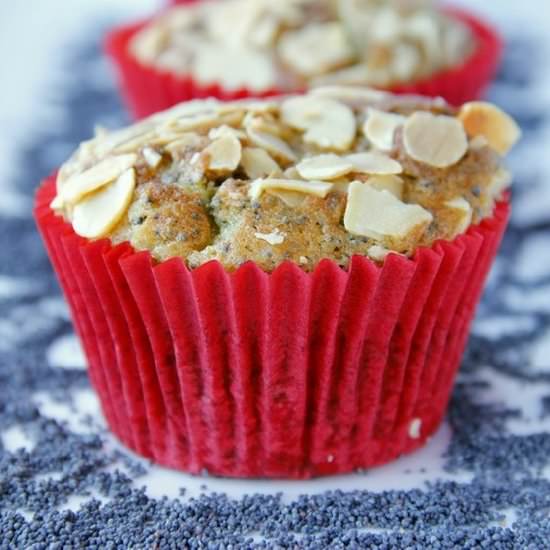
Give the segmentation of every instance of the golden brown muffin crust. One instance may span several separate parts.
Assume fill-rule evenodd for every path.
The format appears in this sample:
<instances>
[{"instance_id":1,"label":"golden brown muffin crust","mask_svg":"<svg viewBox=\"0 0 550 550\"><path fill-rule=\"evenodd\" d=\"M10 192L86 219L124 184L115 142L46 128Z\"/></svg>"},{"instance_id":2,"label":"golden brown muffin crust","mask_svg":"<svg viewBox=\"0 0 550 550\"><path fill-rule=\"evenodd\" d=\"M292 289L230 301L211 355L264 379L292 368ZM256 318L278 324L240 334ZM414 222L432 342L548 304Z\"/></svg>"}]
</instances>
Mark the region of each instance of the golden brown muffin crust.
<instances>
[{"instance_id":1,"label":"golden brown muffin crust","mask_svg":"<svg viewBox=\"0 0 550 550\"><path fill-rule=\"evenodd\" d=\"M226 103L210 100L185 103L117 132L104 133L84 144L59 171L57 196L51 206L71 221L76 232L87 238L110 237L114 244L127 240L138 250L149 250L157 261L178 255L193 269L210 260L218 260L229 270L250 260L269 272L287 259L309 270L326 257L345 267L354 254L366 255L381 263L390 251L411 256L419 246L429 246L437 239L451 239L492 214L495 202L511 179L502 166L502 143L513 144L520 132L508 115L488 104L468 104L457 111L439 100L399 97L362 88L323 88L304 95L267 100ZM480 116L487 118L478 131Z\"/></svg>"}]
</instances>

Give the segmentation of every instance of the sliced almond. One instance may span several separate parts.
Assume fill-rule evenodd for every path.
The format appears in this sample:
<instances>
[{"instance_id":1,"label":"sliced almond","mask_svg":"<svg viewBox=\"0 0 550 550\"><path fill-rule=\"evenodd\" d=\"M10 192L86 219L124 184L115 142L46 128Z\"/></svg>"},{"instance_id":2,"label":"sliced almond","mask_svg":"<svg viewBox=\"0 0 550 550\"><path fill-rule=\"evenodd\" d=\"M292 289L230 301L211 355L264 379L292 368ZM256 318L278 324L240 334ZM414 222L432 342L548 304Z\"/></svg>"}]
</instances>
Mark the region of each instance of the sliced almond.
<instances>
[{"instance_id":1,"label":"sliced almond","mask_svg":"<svg viewBox=\"0 0 550 550\"><path fill-rule=\"evenodd\" d=\"M296 167L297 170L301 177L307 180L331 180L347 174L353 170L353 164L345 158L332 154L325 154L304 159Z\"/></svg>"},{"instance_id":2,"label":"sliced almond","mask_svg":"<svg viewBox=\"0 0 550 550\"><path fill-rule=\"evenodd\" d=\"M444 204L445 207L453 211L456 219L456 224L453 236L463 233L468 229L472 221L473 212L472 205L462 197L457 197L453 199L447 200Z\"/></svg>"},{"instance_id":3,"label":"sliced almond","mask_svg":"<svg viewBox=\"0 0 550 550\"><path fill-rule=\"evenodd\" d=\"M247 128L247 132L249 139L253 144L266 150L276 158L286 162L294 162L297 160L297 156L287 143L281 139L269 133L257 130L254 125L249 125Z\"/></svg>"},{"instance_id":4,"label":"sliced almond","mask_svg":"<svg viewBox=\"0 0 550 550\"><path fill-rule=\"evenodd\" d=\"M344 158L352 164L354 173L355 172L370 174L388 175L393 174L400 174L403 170L401 164L397 161L384 154L377 151L370 151L368 152L356 153L348 155Z\"/></svg>"},{"instance_id":5,"label":"sliced almond","mask_svg":"<svg viewBox=\"0 0 550 550\"><path fill-rule=\"evenodd\" d=\"M369 178L366 183L375 189L380 190L385 190L389 192L397 198L401 200L403 196L403 190L404 184L403 180L399 177L394 175L377 175Z\"/></svg>"},{"instance_id":6,"label":"sliced almond","mask_svg":"<svg viewBox=\"0 0 550 550\"><path fill-rule=\"evenodd\" d=\"M171 108L156 114L148 118L148 121L156 124L165 123L169 123L183 117L191 117L201 115L212 114L216 112L221 112L223 103L213 98L206 99L197 99L180 103Z\"/></svg>"},{"instance_id":7,"label":"sliced almond","mask_svg":"<svg viewBox=\"0 0 550 550\"><path fill-rule=\"evenodd\" d=\"M298 171L295 166L289 166L289 167L285 169L283 173L284 177L283 179L299 180L302 179Z\"/></svg>"},{"instance_id":8,"label":"sliced almond","mask_svg":"<svg viewBox=\"0 0 550 550\"><path fill-rule=\"evenodd\" d=\"M258 232L255 233L255 237L265 241L271 245L278 245L283 243L286 237L276 229L272 232L267 234Z\"/></svg>"},{"instance_id":9,"label":"sliced almond","mask_svg":"<svg viewBox=\"0 0 550 550\"><path fill-rule=\"evenodd\" d=\"M221 137L230 136L236 137L238 139L242 140L246 139L246 134L244 131L225 125L220 125L222 126L212 128L208 134L209 139L213 140L217 139Z\"/></svg>"},{"instance_id":10,"label":"sliced almond","mask_svg":"<svg viewBox=\"0 0 550 550\"><path fill-rule=\"evenodd\" d=\"M372 259L379 262L383 262L389 253L393 252L392 251L382 246L378 245L374 245L369 247L367 251L367 255Z\"/></svg>"},{"instance_id":11,"label":"sliced almond","mask_svg":"<svg viewBox=\"0 0 550 550\"><path fill-rule=\"evenodd\" d=\"M88 238L97 238L107 235L119 222L127 210L133 195L136 182L135 170L131 167L107 186L82 200L74 207L72 224L75 231L78 235Z\"/></svg>"},{"instance_id":12,"label":"sliced almond","mask_svg":"<svg viewBox=\"0 0 550 550\"><path fill-rule=\"evenodd\" d=\"M150 147L145 147L142 152L144 158L148 166L152 168L156 168L160 163L162 159L162 155L152 148Z\"/></svg>"},{"instance_id":13,"label":"sliced almond","mask_svg":"<svg viewBox=\"0 0 550 550\"><path fill-rule=\"evenodd\" d=\"M444 168L454 165L464 156L468 149L468 141L462 123L455 118L443 115L436 115L426 112L416 112L408 118L404 126L403 139L406 152L413 159L437 168Z\"/></svg>"},{"instance_id":14,"label":"sliced almond","mask_svg":"<svg viewBox=\"0 0 550 550\"><path fill-rule=\"evenodd\" d=\"M482 136L486 138L490 146L501 155L505 155L511 149L521 136L521 130L515 121L506 113L497 107L491 104L483 102L473 102L464 104L459 113L459 118L462 122L467 133L471 137Z\"/></svg>"},{"instance_id":15,"label":"sliced almond","mask_svg":"<svg viewBox=\"0 0 550 550\"><path fill-rule=\"evenodd\" d=\"M62 199L60 195L56 195L49 205L52 210L59 211L63 209L64 204Z\"/></svg>"},{"instance_id":16,"label":"sliced almond","mask_svg":"<svg viewBox=\"0 0 550 550\"><path fill-rule=\"evenodd\" d=\"M512 177L511 173L507 170L503 168L499 168L493 177L489 185L488 190L490 194L493 198L498 198L506 188L507 189L512 183Z\"/></svg>"},{"instance_id":17,"label":"sliced almond","mask_svg":"<svg viewBox=\"0 0 550 550\"><path fill-rule=\"evenodd\" d=\"M341 180L336 180L332 182L333 186L332 191L343 194L347 195L349 189L350 181L348 181L344 179L339 179Z\"/></svg>"},{"instance_id":18,"label":"sliced almond","mask_svg":"<svg viewBox=\"0 0 550 550\"><path fill-rule=\"evenodd\" d=\"M316 87L310 91L309 95L352 103L360 102L365 104L381 102L391 96L386 92L363 86L353 86L327 85Z\"/></svg>"},{"instance_id":19,"label":"sliced almond","mask_svg":"<svg viewBox=\"0 0 550 550\"><path fill-rule=\"evenodd\" d=\"M389 151L393 148L395 131L407 121L406 117L398 114L381 111L376 109L370 108L368 111L367 118L363 126L363 133L372 145L378 149L385 151Z\"/></svg>"},{"instance_id":20,"label":"sliced almond","mask_svg":"<svg viewBox=\"0 0 550 550\"><path fill-rule=\"evenodd\" d=\"M295 191L290 191L278 189L270 189L265 192L271 195L275 196L285 203L288 206L295 208L301 206L306 199L307 195L303 193Z\"/></svg>"},{"instance_id":21,"label":"sliced almond","mask_svg":"<svg viewBox=\"0 0 550 550\"><path fill-rule=\"evenodd\" d=\"M245 87L255 90L264 90L269 89L277 83L277 75L275 66L269 54L243 45L229 45L218 43L204 43L195 52L191 66L194 77L201 83L209 84L222 81L226 89L235 90Z\"/></svg>"},{"instance_id":22,"label":"sliced almond","mask_svg":"<svg viewBox=\"0 0 550 550\"><path fill-rule=\"evenodd\" d=\"M232 172L240 165L242 148L240 141L235 136L229 135L225 135L212 142L204 151L207 161L207 165L210 170L218 172Z\"/></svg>"},{"instance_id":23,"label":"sliced almond","mask_svg":"<svg viewBox=\"0 0 550 550\"><path fill-rule=\"evenodd\" d=\"M196 149L201 147L204 138L198 134L191 132L181 134L177 139L172 141L166 145L166 150L171 153L187 149Z\"/></svg>"},{"instance_id":24,"label":"sliced almond","mask_svg":"<svg viewBox=\"0 0 550 550\"><path fill-rule=\"evenodd\" d=\"M219 112L223 114L230 112L234 112L236 110L241 111L243 110L255 114L259 114L272 113L278 110L279 106L279 103L275 101L265 100L244 99L235 101L221 103L218 108Z\"/></svg>"},{"instance_id":25,"label":"sliced almond","mask_svg":"<svg viewBox=\"0 0 550 550\"><path fill-rule=\"evenodd\" d=\"M320 74L342 66L353 60L354 53L341 24L337 22L328 22L324 23L311 23L297 30L289 30L280 37L278 44L278 53L284 63L299 74L308 77Z\"/></svg>"},{"instance_id":26,"label":"sliced almond","mask_svg":"<svg viewBox=\"0 0 550 550\"><path fill-rule=\"evenodd\" d=\"M71 204L75 204L85 195L109 183L117 178L136 163L137 159L137 154L128 154L119 156L107 158L83 172L73 176L65 182L61 191L62 198L65 203Z\"/></svg>"},{"instance_id":27,"label":"sliced almond","mask_svg":"<svg viewBox=\"0 0 550 550\"><path fill-rule=\"evenodd\" d=\"M370 186L360 182L355 181L350 184L347 203L344 218L344 226L348 232L384 242L386 238L396 241L404 241L412 231L416 231L420 228L425 228L433 219L432 214L420 206L407 204L401 201L387 191L379 191Z\"/></svg>"},{"instance_id":28,"label":"sliced almond","mask_svg":"<svg viewBox=\"0 0 550 550\"><path fill-rule=\"evenodd\" d=\"M474 138L470 140L469 147L470 150L478 150L483 148L489 146L489 143L487 139L483 136L479 135L474 137Z\"/></svg>"},{"instance_id":29,"label":"sliced almond","mask_svg":"<svg viewBox=\"0 0 550 550\"><path fill-rule=\"evenodd\" d=\"M328 99L311 96L297 96L283 101L281 108L281 117L285 123L294 128L305 131L304 138L305 142L315 145L322 149L333 149L339 151L348 151L356 136L356 121L352 109L340 102Z\"/></svg>"},{"instance_id":30,"label":"sliced almond","mask_svg":"<svg viewBox=\"0 0 550 550\"><path fill-rule=\"evenodd\" d=\"M248 147L243 149L241 162L246 173L250 179L254 180L260 178L264 178L268 176L279 175L281 171L279 166L274 159L270 156L268 152L260 148L250 148Z\"/></svg>"},{"instance_id":31,"label":"sliced almond","mask_svg":"<svg viewBox=\"0 0 550 550\"><path fill-rule=\"evenodd\" d=\"M255 180L251 185L249 191L249 195L253 200L257 200L265 190L274 189L292 191L296 191L301 193L310 194L324 198L330 191L332 187L332 183L317 181L287 180L283 179L269 178Z\"/></svg>"}]
</instances>

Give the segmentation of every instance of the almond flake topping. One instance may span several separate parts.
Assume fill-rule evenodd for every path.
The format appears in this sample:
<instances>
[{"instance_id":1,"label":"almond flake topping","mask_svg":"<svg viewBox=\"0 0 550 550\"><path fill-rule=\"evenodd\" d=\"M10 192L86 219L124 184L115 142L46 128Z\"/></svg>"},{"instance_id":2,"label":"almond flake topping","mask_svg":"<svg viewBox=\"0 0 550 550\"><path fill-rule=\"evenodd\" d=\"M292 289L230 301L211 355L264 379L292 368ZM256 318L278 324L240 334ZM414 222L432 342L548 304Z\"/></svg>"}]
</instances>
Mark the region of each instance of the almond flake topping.
<instances>
[{"instance_id":1,"label":"almond flake topping","mask_svg":"<svg viewBox=\"0 0 550 550\"><path fill-rule=\"evenodd\" d=\"M264 178L268 176L279 175L281 171L279 166L274 159L270 156L268 152L260 148L247 148L243 148L241 161L244 169L249 178L253 180L260 178Z\"/></svg>"},{"instance_id":2,"label":"almond flake topping","mask_svg":"<svg viewBox=\"0 0 550 550\"><path fill-rule=\"evenodd\" d=\"M403 196L403 188L404 184L403 180L399 177L394 175L378 175L370 177L367 181L366 184L378 190L385 190L389 192L397 198L401 200Z\"/></svg>"},{"instance_id":3,"label":"almond flake topping","mask_svg":"<svg viewBox=\"0 0 550 550\"><path fill-rule=\"evenodd\" d=\"M348 159L332 154L326 154L304 159L296 167L296 168L301 177L307 180L331 180L347 174L353 170L354 166Z\"/></svg>"},{"instance_id":4,"label":"almond flake topping","mask_svg":"<svg viewBox=\"0 0 550 550\"><path fill-rule=\"evenodd\" d=\"M114 181L107 186L81 200L74 208L72 222L74 230L78 235L88 238L99 238L109 233L117 224L126 212L133 195L136 182L135 170L132 168L127 170Z\"/></svg>"},{"instance_id":5,"label":"almond flake topping","mask_svg":"<svg viewBox=\"0 0 550 550\"><path fill-rule=\"evenodd\" d=\"M339 151L346 151L350 149L356 134L356 121L353 112L349 107L338 101L310 96L298 96L283 101L281 108L281 116L283 121L294 128L305 131L304 141L317 146L322 149L333 149Z\"/></svg>"},{"instance_id":6,"label":"almond flake topping","mask_svg":"<svg viewBox=\"0 0 550 550\"><path fill-rule=\"evenodd\" d=\"M347 38L344 28L337 22L327 23L312 23L298 30L294 30L284 33L279 42L278 51L282 61L298 73L305 76L312 76L327 72L348 63L353 60L354 52Z\"/></svg>"},{"instance_id":7,"label":"almond flake topping","mask_svg":"<svg viewBox=\"0 0 550 550\"><path fill-rule=\"evenodd\" d=\"M452 117L441 115L436 115L426 112L416 112L407 119L404 126L403 141L407 154L413 159L437 168L446 168L455 164L465 155L468 149L468 141L462 123L458 120Z\"/></svg>"},{"instance_id":8,"label":"almond flake topping","mask_svg":"<svg viewBox=\"0 0 550 550\"><path fill-rule=\"evenodd\" d=\"M385 175L398 174L402 173L402 167L400 163L384 154L376 151L371 151L367 152L350 154L344 158L353 165L353 171L361 173Z\"/></svg>"},{"instance_id":9,"label":"almond flake topping","mask_svg":"<svg viewBox=\"0 0 550 550\"><path fill-rule=\"evenodd\" d=\"M455 230L455 235L457 235L465 232L471 224L473 212L472 206L462 197L457 197L447 201L443 204L449 209L455 211L458 217L458 221Z\"/></svg>"},{"instance_id":10,"label":"almond flake topping","mask_svg":"<svg viewBox=\"0 0 550 550\"><path fill-rule=\"evenodd\" d=\"M242 150L240 141L235 136L229 135L225 135L215 140L203 151L207 159L207 164L210 170L221 172L232 172L237 168L241 160L241 152Z\"/></svg>"},{"instance_id":11,"label":"almond flake topping","mask_svg":"<svg viewBox=\"0 0 550 550\"><path fill-rule=\"evenodd\" d=\"M109 183L117 178L124 172L133 166L137 160L137 154L128 154L114 157L109 157L101 161L87 170L71 177L64 183L61 192L61 196L64 202L70 204L75 204L85 195Z\"/></svg>"},{"instance_id":12,"label":"almond flake topping","mask_svg":"<svg viewBox=\"0 0 550 550\"><path fill-rule=\"evenodd\" d=\"M432 214L420 206L403 203L388 191L380 191L360 182L355 181L350 184L348 195L348 200L344 217L345 228L351 233L371 238L384 242L386 238L402 241L406 239L410 232L419 227L426 227L433 219Z\"/></svg>"},{"instance_id":13,"label":"almond flake topping","mask_svg":"<svg viewBox=\"0 0 550 550\"><path fill-rule=\"evenodd\" d=\"M521 130L514 120L507 114L497 107L491 104L483 102L472 102L464 104L459 114L459 117L463 124L467 134L471 137L483 136L494 150L503 155L507 154L521 136Z\"/></svg>"},{"instance_id":14,"label":"almond flake topping","mask_svg":"<svg viewBox=\"0 0 550 550\"><path fill-rule=\"evenodd\" d=\"M297 160L297 156L286 142L274 135L257 129L254 124L247 126L247 133L250 140L253 144L264 149L274 156L286 162L293 162Z\"/></svg>"},{"instance_id":15,"label":"almond flake topping","mask_svg":"<svg viewBox=\"0 0 550 550\"><path fill-rule=\"evenodd\" d=\"M273 178L255 180L251 185L249 191L250 199L257 200L265 190L272 189L292 191L302 192L300 193L310 194L324 198L331 191L332 184L326 182L316 181L289 180Z\"/></svg>"},{"instance_id":16,"label":"almond flake topping","mask_svg":"<svg viewBox=\"0 0 550 550\"><path fill-rule=\"evenodd\" d=\"M363 126L363 132L369 141L378 149L385 151L390 151L394 146L394 139L395 131L407 121L406 117L396 114L382 111L371 108L368 111L367 118Z\"/></svg>"}]
</instances>

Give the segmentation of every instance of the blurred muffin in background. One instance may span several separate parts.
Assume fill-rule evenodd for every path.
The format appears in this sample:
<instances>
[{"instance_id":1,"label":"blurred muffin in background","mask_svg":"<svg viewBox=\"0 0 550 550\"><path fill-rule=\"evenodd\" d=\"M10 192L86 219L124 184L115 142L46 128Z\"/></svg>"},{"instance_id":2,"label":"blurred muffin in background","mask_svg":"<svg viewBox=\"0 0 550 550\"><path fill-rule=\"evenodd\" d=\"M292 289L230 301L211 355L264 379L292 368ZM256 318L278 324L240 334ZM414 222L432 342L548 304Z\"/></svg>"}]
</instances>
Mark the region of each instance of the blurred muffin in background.
<instances>
[{"instance_id":1,"label":"blurred muffin in background","mask_svg":"<svg viewBox=\"0 0 550 550\"><path fill-rule=\"evenodd\" d=\"M210 95L227 99L251 95L264 96L280 92L294 92L324 84L355 84L442 97L455 104L476 98L493 75L500 53L500 41L492 30L466 14L438 9L431 0L282 0L274 3L264 0L204 0L173 7L143 24L115 31L108 40L109 50L118 64L126 94L135 113L141 116L169 106L178 101Z\"/></svg>"}]
</instances>

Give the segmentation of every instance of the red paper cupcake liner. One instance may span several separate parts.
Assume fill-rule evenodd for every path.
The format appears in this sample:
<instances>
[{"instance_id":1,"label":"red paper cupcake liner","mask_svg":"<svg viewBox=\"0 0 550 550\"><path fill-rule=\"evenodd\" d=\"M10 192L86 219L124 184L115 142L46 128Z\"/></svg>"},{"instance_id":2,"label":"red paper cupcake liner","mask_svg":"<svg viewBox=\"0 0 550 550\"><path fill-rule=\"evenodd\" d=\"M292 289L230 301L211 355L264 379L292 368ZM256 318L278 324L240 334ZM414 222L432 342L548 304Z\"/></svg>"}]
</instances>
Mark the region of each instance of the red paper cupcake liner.
<instances>
[{"instance_id":1,"label":"red paper cupcake liner","mask_svg":"<svg viewBox=\"0 0 550 550\"><path fill-rule=\"evenodd\" d=\"M111 32L107 37L105 43L106 51L113 60L118 71L120 90L131 113L138 119L170 107L180 102L197 98L214 97L226 100L232 100L250 97L266 97L288 93L288 90L271 89L259 91L242 88L235 90L228 90L219 84L206 85L198 83L189 75L183 76L141 64L129 51L129 43L133 36L151 20L121 27ZM471 30L477 44L475 51L460 65L438 73L426 79L390 88L392 92L402 94L414 94L435 97L442 97L454 106L479 98L484 92L494 77L500 61L502 50L502 41L496 30L472 15L462 11L447 9L447 13L467 25Z\"/></svg>"},{"instance_id":2,"label":"red paper cupcake liner","mask_svg":"<svg viewBox=\"0 0 550 550\"><path fill-rule=\"evenodd\" d=\"M155 263L147 252L135 252L128 243L114 246L107 240L91 242L80 237L48 207L55 192L54 178L48 179L36 194L35 218L65 294L88 359L90 375L111 429L128 447L160 464L195 473L204 471L223 476L301 478L346 472L387 462L424 444L442 420L468 335L469 326L508 219L508 202L499 203L493 216L451 242L439 241L432 248L420 248L412 260L392 253L380 268L366 257L354 256L348 271L325 259L310 274L288 261L269 274L250 262L229 274L217 260L190 271L179 258Z\"/></svg>"}]
</instances>

